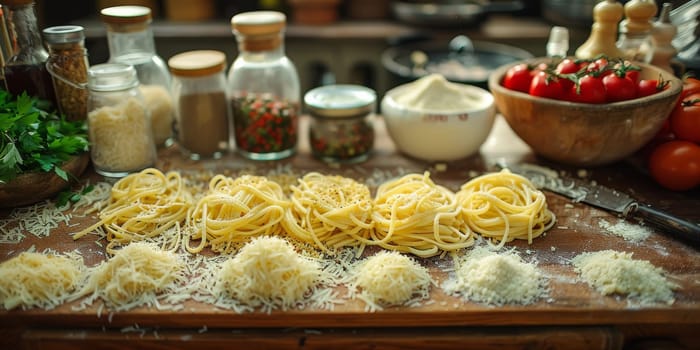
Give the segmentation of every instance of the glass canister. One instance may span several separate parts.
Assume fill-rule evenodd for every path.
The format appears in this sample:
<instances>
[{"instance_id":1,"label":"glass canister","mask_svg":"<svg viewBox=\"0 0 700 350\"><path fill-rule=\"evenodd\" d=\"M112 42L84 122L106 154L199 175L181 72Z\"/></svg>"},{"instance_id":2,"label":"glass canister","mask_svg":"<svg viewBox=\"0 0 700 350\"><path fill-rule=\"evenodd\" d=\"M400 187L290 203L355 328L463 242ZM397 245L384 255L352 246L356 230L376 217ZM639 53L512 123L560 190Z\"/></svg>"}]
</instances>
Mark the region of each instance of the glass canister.
<instances>
[{"instance_id":1,"label":"glass canister","mask_svg":"<svg viewBox=\"0 0 700 350\"><path fill-rule=\"evenodd\" d=\"M157 155L151 127L149 111L146 107L140 91L136 72L133 66L117 63L106 63L90 67L88 71L88 114L87 121L92 163L97 173L110 177L122 177L129 174L155 165Z\"/></svg>"},{"instance_id":2,"label":"glass canister","mask_svg":"<svg viewBox=\"0 0 700 350\"><path fill-rule=\"evenodd\" d=\"M46 67L52 77L59 111L70 120L85 120L87 112L87 75L88 65L87 52L84 46L85 35L83 27L72 25L51 27L43 29L43 35L49 51L49 57Z\"/></svg>"},{"instance_id":3,"label":"glass canister","mask_svg":"<svg viewBox=\"0 0 700 350\"><path fill-rule=\"evenodd\" d=\"M298 115L300 108L300 87L298 74L294 65L284 53L283 35L287 20L283 13L272 11L254 11L239 14L232 17L231 24L238 43L239 54L233 63L228 74L228 93L231 100L236 147L239 153L245 157L257 160L272 160L285 158L295 153L298 134Z\"/></svg>"},{"instance_id":4,"label":"glass canister","mask_svg":"<svg viewBox=\"0 0 700 350\"><path fill-rule=\"evenodd\" d=\"M312 154L317 158L330 163L353 163L365 161L373 148L375 135L372 119L376 103L376 94L374 90L363 86L353 85L329 85L312 89L304 95L304 103L311 117L309 128L309 138Z\"/></svg>"},{"instance_id":5,"label":"glass canister","mask_svg":"<svg viewBox=\"0 0 700 350\"><path fill-rule=\"evenodd\" d=\"M51 102L55 107L56 99L52 80L46 68L46 62L49 54L43 45L34 8L34 1L28 0L2 0L0 2L3 6L4 13L7 17L8 36L10 56L5 62L3 70L5 81L8 91L14 95L18 95L24 92L31 96Z\"/></svg>"},{"instance_id":6,"label":"glass canister","mask_svg":"<svg viewBox=\"0 0 700 350\"><path fill-rule=\"evenodd\" d=\"M165 61L156 54L154 37L150 24L152 20L151 8L143 6L114 6L100 10L100 16L107 29L107 36L110 56L109 63L123 63L133 65L137 72L141 92L150 111L155 142L157 146L169 144L173 137L174 108L170 92L171 76Z\"/></svg>"},{"instance_id":7,"label":"glass canister","mask_svg":"<svg viewBox=\"0 0 700 350\"><path fill-rule=\"evenodd\" d=\"M231 121L229 105L226 94L226 80L225 75L226 57L223 52L212 50L197 50L178 54L170 58L168 62L173 78L173 93L176 109L176 116L178 133L177 138L180 146L190 159L213 158L220 158L229 148Z\"/></svg>"}]
</instances>

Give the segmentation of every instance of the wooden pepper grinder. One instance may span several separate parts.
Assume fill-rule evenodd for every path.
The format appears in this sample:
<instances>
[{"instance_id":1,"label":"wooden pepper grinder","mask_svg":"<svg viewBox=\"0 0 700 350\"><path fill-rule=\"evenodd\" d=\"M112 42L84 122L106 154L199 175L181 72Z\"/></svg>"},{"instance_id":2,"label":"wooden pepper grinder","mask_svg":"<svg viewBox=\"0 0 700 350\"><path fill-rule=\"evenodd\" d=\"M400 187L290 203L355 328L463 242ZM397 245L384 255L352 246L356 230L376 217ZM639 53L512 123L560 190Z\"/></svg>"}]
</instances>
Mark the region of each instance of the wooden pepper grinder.
<instances>
[{"instance_id":1,"label":"wooden pepper grinder","mask_svg":"<svg viewBox=\"0 0 700 350\"><path fill-rule=\"evenodd\" d=\"M629 60L644 62L650 62L651 58L650 39L651 30L653 26L652 18L656 15L658 9L654 0L634 0L627 2L624 6L625 19L621 22L619 28L620 36L616 46L623 52L625 58Z\"/></svg>"},{"instance_id":2,"label":"wooden pepper grinder","mask_svg":"<svg viewBox=\"0 0 700 350\"><path fill-rule=\"evenodd\" d=\"M677 55L677 49L672 45L672 41L677 32L677 27L670 22L670 12L672 8L672 3L663 3L661 13L657 21L653 23L651 34L652 56L650 63L669 72L674 73L671 63L671 60Z\"/></svg>"},{"instance_id":3,"label":"wooden pepper grinder","mask_svg":"<svg viewBox=\"0 0 700 350\"><path fill-rule=\"evenodd\" d=\"M589 38L575 51L575 57L582 59L591 59L601 55L605 55L612 58L618 57L622 57L623 53L616 45L618 25L623 16L623 6L617 0L607 0L597 3L593 10L593 15L594 21Z\"/></svg>"}]
</instances>

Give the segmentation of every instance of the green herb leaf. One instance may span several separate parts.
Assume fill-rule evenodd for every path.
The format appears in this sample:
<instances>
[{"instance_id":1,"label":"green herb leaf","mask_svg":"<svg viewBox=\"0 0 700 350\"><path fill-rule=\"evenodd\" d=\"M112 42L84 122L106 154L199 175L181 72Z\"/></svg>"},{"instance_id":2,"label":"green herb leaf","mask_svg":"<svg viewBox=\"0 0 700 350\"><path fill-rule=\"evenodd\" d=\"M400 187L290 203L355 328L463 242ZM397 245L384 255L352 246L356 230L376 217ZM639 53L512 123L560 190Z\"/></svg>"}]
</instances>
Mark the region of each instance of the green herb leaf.
<instances>
[{"instance_id":1,"label":"green herb leaf","mask_svg":"<svg viewBox=\"0 0 700 350\"><path fill-rule=\"evenodd\" d=\"M87 127L85 121L68 121L54 111L47 109L48 103L30 96L25 93L15 97L5 90L0 90L0 181L6 182L25 172L54 172L63 179L68 180L68 174L60 168L63 164L72 157L88 150Z\"/></svg>"}]
</instances>

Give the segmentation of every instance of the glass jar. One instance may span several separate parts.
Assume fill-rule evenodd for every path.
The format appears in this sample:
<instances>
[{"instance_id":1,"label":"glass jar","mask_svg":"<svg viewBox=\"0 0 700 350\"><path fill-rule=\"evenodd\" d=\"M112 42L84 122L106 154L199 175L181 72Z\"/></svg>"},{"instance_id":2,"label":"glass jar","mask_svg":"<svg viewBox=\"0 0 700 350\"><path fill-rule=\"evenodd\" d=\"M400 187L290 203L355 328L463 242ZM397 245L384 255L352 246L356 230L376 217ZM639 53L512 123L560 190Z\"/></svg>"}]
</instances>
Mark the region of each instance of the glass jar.
<instances>
[{"instance_id":1,"label":"glass jar","mask_svg":"<svg viewBox=\"0 0 700 350\"><path fill-rule=\"evenodd\" d=\"M6 48L10 51L10 56L5 63L3 70L5 82L8 91L14 95L19 95L24 92L31 96L48 101L56 106L56 99L52 80L46 68L46 62L49 55L43 45L34 8L34 2L29 0L2 0L3 9L8 19L8 39L12 47Z\"/></svg>"},{"instance_id":2,"label":"glass jar","mask_svg":"<svg viewBox=\"0 0 700 350\"><path fill-rule=\"evenodd\" d=\"M231 100L236 147L240 154L250 159L261 160L274 160L291 156L296 150L298 130L298 115L300 108L300 93L299 78L295 67L285 54L283 42L283 34L287 19L283 13L272 11L254 11L239 14L232 17L232 30L238 42L239 54L233 63L228 74L228 93Z\"/></svg>"},{"instance_id":3,"label":"glass jar","mask_svg":"<svg viewBox=\"0 0 700 350\"><path fill-rule=\"evenodd\" d=\"M116 6L102 9L100 13L101 18L107 29L107 36L110 56L108 62L113 63L125 63L134 66L138 75L141 92L150 111L155 142L157 146L170 144L173 135L174 109L170 92L171 76L165 61L156 54L154 38L150 24L152 20L151 9L144 6Z\"/></svg>"},{"instance_id":4,"label":"glass jar","mask_svg":"<svg viewBox=\"0 0 700 350\"><path fill-rule=\"evenodd\" d=\"M212 50L198 50L177 54L169 59L168 65L173 76L173 94L176 108L176 117L178 133L177 137L180 147L190 159L213 158L220 158L230 145L230 128L231 120L228 101L226 94L226 78L224 73L226 66L226 57L223 52Z\"/></svg>"},{"instance_id":5,"label":"glass jar","mask_svg":"<svg viewBox=\"0 0 700 350\"><path fill-rule=\"evenodd\" d=\"M152 132L149 111L146 107L140 90L136 72L133 66L117 63L106 63L90 67L88 71L88 86L89 90L87 123L88 127L88 136L91 147L91 159L96 172L102 175L110 177L121 177L154 165L156 160L156 150Z\"/></svg>"},{"instance_id":6,"label":"glass jar","mask_svg":"<svg viewBox=\"0 0 700 350\"><path fill-rule=\"evenodd\" d=\"M311 117L309 128L309 138L312 154L317 158L330 163L353 163L365 161L368 157L373 147L375 136L372 119L376 102L376 93L371 89L356 85L329 85L312 89L304 95L304 103Z\"/></svg>"},{"instance_id":7,"label":"glass jar","mask_svg":"<svg viewBox=\"0 0 700 350\"><path fill-rule=\"evenodd\" d=\"M83 27L73 25L44 28L43 33L45 41L49 50L49 57L46 68L52 77L59 111L70 120L85 120L87 111L87 75L88 63L86 50L84 46L85 35Z\"/></svg>"}]
</instances>

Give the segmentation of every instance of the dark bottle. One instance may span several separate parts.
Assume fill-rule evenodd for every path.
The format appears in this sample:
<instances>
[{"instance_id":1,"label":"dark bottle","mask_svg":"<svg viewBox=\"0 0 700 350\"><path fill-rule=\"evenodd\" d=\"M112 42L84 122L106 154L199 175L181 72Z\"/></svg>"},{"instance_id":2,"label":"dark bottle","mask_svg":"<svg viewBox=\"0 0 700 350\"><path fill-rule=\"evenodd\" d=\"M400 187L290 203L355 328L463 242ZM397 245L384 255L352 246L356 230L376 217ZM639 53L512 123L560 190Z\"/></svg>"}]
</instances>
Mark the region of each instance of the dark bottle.
<instances>
[{"instance_id":1,"label":"dark bottle","mask_svg":"<svg viewBox=\"0 0 700 350\"><path fill-rule=\"evenodd\" d=\"M7 10L9 35L13 44L11 57L7 61L3 71L8 91L16 95L26 91L28 95L49 101L55 106L56 100L52 79L46 68L46 62L49 55L43 45L34 10L34 2L27 0L2 0L1 2Z\"/></svg>"}]
</instances>

